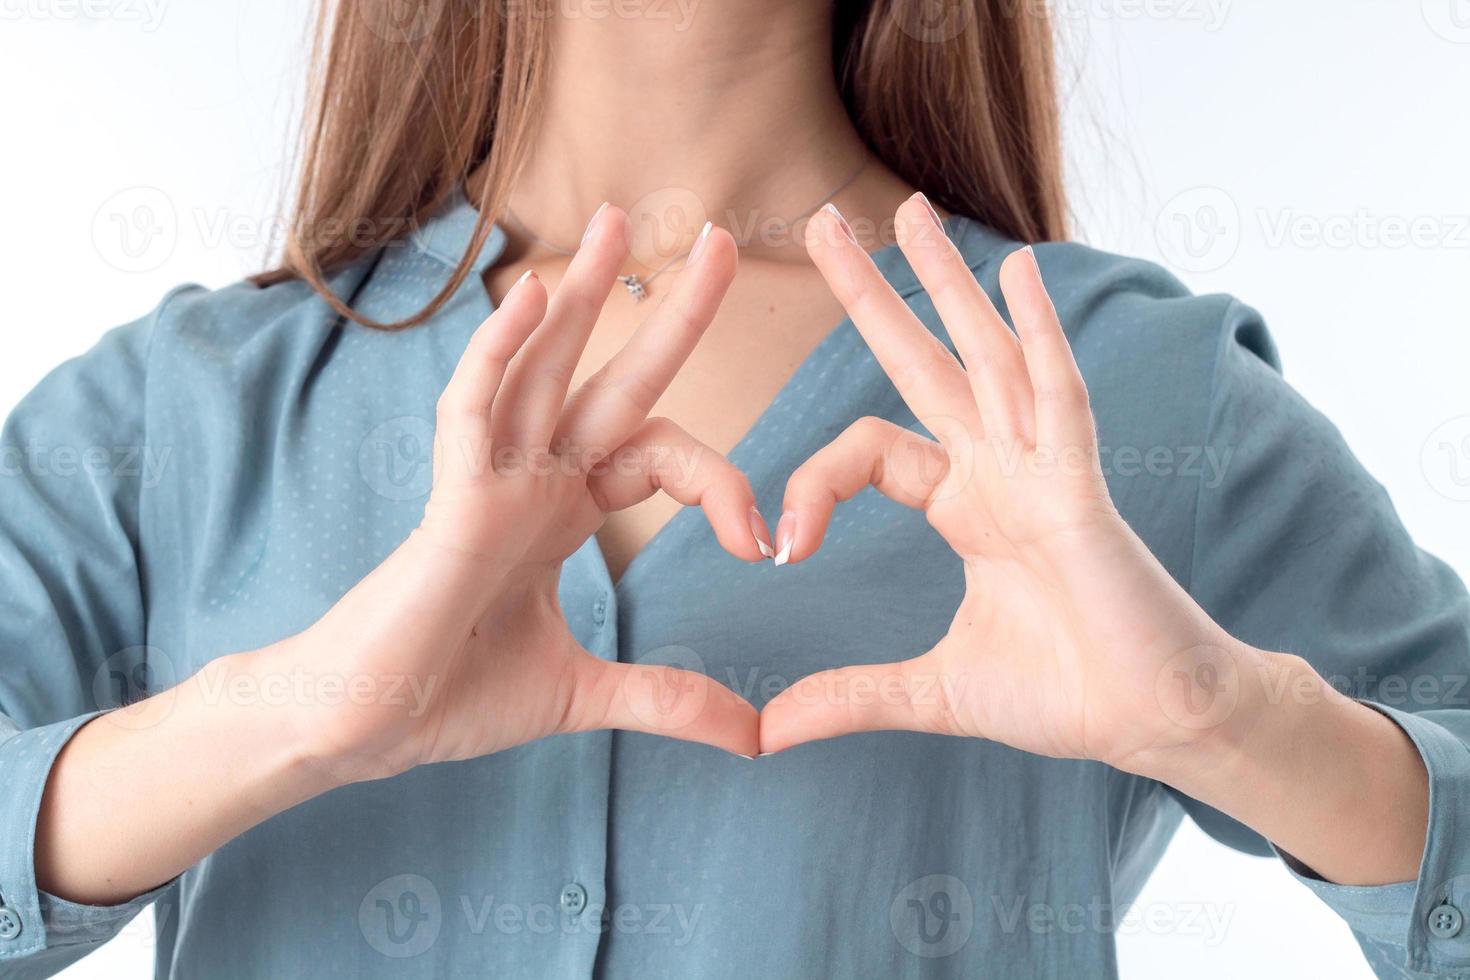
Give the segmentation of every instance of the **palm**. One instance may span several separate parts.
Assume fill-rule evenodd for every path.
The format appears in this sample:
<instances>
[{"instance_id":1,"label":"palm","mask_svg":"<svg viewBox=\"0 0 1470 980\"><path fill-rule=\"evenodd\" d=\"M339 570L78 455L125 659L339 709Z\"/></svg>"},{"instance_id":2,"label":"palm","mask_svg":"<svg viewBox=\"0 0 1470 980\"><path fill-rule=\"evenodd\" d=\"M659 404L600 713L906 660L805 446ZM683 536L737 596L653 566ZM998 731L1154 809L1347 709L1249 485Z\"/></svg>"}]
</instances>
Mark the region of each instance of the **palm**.
<instances>
[{"instance_id":1,"label":"palm","mask_svg":"<svg viewBox=\"0 0 1470 980\"><path fill-rule=\"evenodd\" d=\"M459 647L450 651L442 667L446 694L420 729L422 744L416 748L420 757L444 760L471 758L529 742L556 732L569 711L577 673L586 655L574 638L555 599L556 568L543 572L528 588L510 593L488 610ZM498 706L494 713L483 709L490 703Z\"/></svg>"},{"instance_id":2,"label":"palm","mask_svg":"<svg viewBox=\"0 0 1470 980\"><path fill-rule=\"evenodd\" d=\"M525 277L473 337L439 403L432 490L422 523L407 541L313 628L347 674L399 692L396 698L375 698L317 719L327 750L354 777L386 775L423 763L477 757L559 732L623 728L691 739L750 755L757 747L758 717L749 704L701 674L601 660L578 645L556 599L562 564L614 512L662 491L681 503L703 506L722 544L736 556L753 562L762 558L747 515L754 502L748 483L728 462L669 421L647 416L707 325L734 271L734 242L721 232L676 280L674 290L600 374L568 398L569 379L626 253L626 217L605 211L550 302L538 279ZM666 470L675 461L698 461L673 477Z\"/></svg>"},{"instance_id":3,"label":"palm","mask_svg":"<svg viewBox=\"0 0 1470 980\"><path fill-rule=\"evenodd\" d=\"M1211 711L1196 712L1195 688L1210 682L1228 638L1178 587L1114 510L1101 472L1086 390L1031 256L1007 259L1001 277L1020 337L1013 336L937 227L911 204L900 211L900 240L970 370L963 368L887 289L860 250L824 247L813 252L878 359L935 440L873 419L852 427L793 476L786 496L807 509L798 520L813 532L795 549L798 559L815 551L835 500L850 497L869 482L892 499L921 509L964 563L967 590L946 636L931 651L899 664L851 667L807 678L765 708L761 741L766 751L855 730L904 728L994 739L1028 751L1062 757L1104 759L1124 766L1149 752L1162 751L1211 724ZM847 705L841 696L861 676L870 690L898 678L906 697L875 705Z\"/></svg>"}]
</instances>

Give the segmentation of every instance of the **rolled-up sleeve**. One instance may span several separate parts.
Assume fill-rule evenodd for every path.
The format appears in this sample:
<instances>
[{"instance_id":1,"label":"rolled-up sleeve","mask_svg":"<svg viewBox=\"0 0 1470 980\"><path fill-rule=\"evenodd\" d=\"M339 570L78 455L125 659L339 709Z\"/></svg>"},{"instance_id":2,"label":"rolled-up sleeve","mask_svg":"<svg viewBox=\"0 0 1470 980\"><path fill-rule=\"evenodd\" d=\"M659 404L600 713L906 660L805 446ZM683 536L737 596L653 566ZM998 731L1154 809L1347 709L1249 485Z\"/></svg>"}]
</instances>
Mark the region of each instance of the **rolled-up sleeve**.
<instances>
[{"instance_id":1,"label":"rolled-up sleeve","mask_svg":"<svg viewBox=\"0 0 1470 980\"><path fill-rule=\"evenodd\" d=\"M1338 690L1384 713L1401 727L1419 750L1430 777L1430 809L1425 853L1417 881L1373 887L1338 886L1322 880L1283 854L1290 871L1347 921L1380 976L1470 977L1470 816L1470 600L1460 579L1443 563L1419 549L1408 535L1383 488L1362 469L1335 428L1283 382L1271 341L1255 312L1236 304L1227 316L1216 365L1207 445L1227 463L1219 480L1201 483L1189 591L1230 633L1258 647L1301 655ZM1232 847L1258 854L1273 854L1273 847L1254 832L1203 804L1181 796L1181 802L1203 829Z\"/></svg>"},{"instance_id":2,"label":"rolled-up sleeve","mask_svg":"<svg viewBox=\"0 0 1470 980\"><path fill-rule=\"evenodd\" d=\"M48 976L110 938L157 895L156 891L115 907L82 906L40 892L35 877L35 836L41 801L53 764L70 737L97 713L147 694L149 673L140 554L139 504L145 484L161 477L167 462L167 447L149 445L146 426L147 362L151 339L168 300L154 314L108 333L91 351L55 370L13 410L0 437L0 976Z\"/></svg>"},{"instance_id":3,"label":"rolled-up sleeve","mask_svg":"<svg viewBox=\"0 0 1470 980\"><path fill-rule=\"evenodd\" d=\"M1426 711L1418 715L1366 701L1396 722L1414 742L1429 773L1430 803L1425 852L1416 881L1375 887L1347 886L1327 882L1289 856L1277 850L1294 876L1343 917L1363 944L1370 961L1386 960L1388 967L1405 966L1433 977L1470 977L1470 853L1470 747L1462 733L1465 721L1461 712Z\"/></svg>"}]
</instances>

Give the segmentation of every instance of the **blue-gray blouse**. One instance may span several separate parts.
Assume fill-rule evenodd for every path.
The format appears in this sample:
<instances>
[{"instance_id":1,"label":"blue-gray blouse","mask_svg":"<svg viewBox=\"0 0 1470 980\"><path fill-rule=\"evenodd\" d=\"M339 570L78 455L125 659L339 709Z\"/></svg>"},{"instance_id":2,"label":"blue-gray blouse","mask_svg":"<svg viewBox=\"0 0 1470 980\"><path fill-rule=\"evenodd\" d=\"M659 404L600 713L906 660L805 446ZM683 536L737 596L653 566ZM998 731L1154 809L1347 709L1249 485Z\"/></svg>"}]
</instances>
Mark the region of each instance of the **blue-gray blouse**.
<instances>
[{"instance_id":1,"label":"blue-gray blouse","mask_svg":"<svg viewBox=\"0 0 1470 980\"><path fill-rule=\"evenodd\" d=\"M266 821L160 889L118 907L83 907L37 891L32 856L38 805L56 751L91 714L182 679L216 656L264 645L308 626L414 528L426 498L434 405L472 331L492 309L478 275L427 326L392 334L345 324L305 285L186 287L48 377L11 415L0 452L0 977L44 976L102 944L149 902L158 910L157 975L180 978L554 977L695 978L1112 977L1115 930L1184 814L1236 849L1270 855L1269 843L1230 819L1159 784L1093 763L1040 758L985 741L891 732L842 738L750 762L704 746L624 732L559 736L474 761L428 766L392 779L340 789ZM1382 707L1417 743L1432 778L1427 847L1418 881L1371 888L1337 887L1292 870L1351 924L1369 957L1390 976L1396 963L1438 978L1470 971L1470 710L1470 602L1454 574L1411 542L1383 490L1358 465L1335 429L1285 384L1261 318L1228 296L1193 297L1161 268L1068 243L1036 250L1092 394L1111 492L1123 515L1200 604L1243 641L1304 656L1343 689ZM748 566L721 551L698 510L681 511L613 584L594 539L568 561L560 590L579 640L598 657L695 665L760 705L810 671L921 653L943 634L963 590L960 563L922 517L868 491L839 510L821 553L796 567ZM767 513L778 513L785 479L809 455L863 414L916 424L854 329L844 322L824 339L732 453ZM417 311L442 284L466 245L476 212L459 197L408 241L338 273L334 286L369 317L392 320ZM993 296L999 259L1014 245L975 222L956 217L947 227ZM920 318L947 340L930 301L894 248L875 259ZM475 264L484 271L505 247L497 228Z\"/></svg>"}]
</instances>

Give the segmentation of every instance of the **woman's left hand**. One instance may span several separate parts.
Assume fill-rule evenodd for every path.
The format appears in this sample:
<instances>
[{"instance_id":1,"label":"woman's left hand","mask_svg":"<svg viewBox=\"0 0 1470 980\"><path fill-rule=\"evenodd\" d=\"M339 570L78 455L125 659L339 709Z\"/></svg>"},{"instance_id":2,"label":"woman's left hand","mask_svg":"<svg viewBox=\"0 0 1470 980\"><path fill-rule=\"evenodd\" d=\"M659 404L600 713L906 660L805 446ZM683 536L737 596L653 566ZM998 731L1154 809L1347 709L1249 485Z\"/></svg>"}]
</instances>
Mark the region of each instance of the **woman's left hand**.
<instances>
[{"instance_id":1,"label":"woman's left hand","mask_svg":"<svg viewBox=\"0 0 1470 980\"><path fill-rule=\"evenodd\" d=\"M1238 717L1240 678L1266 656L1229 637L1170 576L1115 510L1102 474L1087 391L1029 248L1010 255L1000 270L1002 288L1019 336L1011 333L922 197L914 197L896 215L899 243L942 318L966 367L961 365L895 294L835 211L820 212L808 231L810 253L899 392L937 442L882 420L862 419L804 464L789 481L776 546L798 562L818 550L834 506L870 485L894 500L920 510L963 560L967 590L946 636L928 652L899 663L828 670L803 679L771 701L762 716L762 752L859 731L898 729L981 737L1049 756L1100 760L1131 771L1159 774Z\"/></svg>"}]
</instances>

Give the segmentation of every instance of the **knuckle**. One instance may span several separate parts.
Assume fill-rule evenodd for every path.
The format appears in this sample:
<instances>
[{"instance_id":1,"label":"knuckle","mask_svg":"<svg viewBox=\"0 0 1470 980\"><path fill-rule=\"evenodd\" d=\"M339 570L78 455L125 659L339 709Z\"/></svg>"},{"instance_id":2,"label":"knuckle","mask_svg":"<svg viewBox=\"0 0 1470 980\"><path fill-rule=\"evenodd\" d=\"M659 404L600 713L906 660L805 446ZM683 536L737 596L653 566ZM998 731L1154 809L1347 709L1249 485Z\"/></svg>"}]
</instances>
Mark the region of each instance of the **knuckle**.
<instances>
[{"instance_id":1,"label":"knuckle","mask_svg":"<svg viewBox=\"0 0 1470 980\"><path fill-rule=\"evenodd\" d=\"M819 457L813 457L797 469L788 480L784 498L787 508L804 505L819 505L834 498L830 487L837 478L837 470L826 460Z\"/></svg>"},{"instance_id":2,"label":"knuckle","mask_svg":"<svg viewBox=\"0 0 1470 980\"><path fill-rule=\"evenodd\" d=\"M682 432L679 426L669 418L662 416L650 416L642 427L642 435L649 440L665 444L677 438Z\"/></svg>"},{"instance_id":3,"label":"knuckle","mask_svg":"<svg viewBox=\"0 0 1470 980\"><path fill-rule=\"evenodd\" d=\"M567 311L573 318L586 319L595 317L601 310L605 297L600 295L585 282L569 282L563 287L566 295L562 298Z\"/></svg>"},{"instance_id":4,"label":"knuckle","mask_svg":"<svg viewBox=\"0 0 1470 980\"><path fill-rule=\"evenodd\" d=\"M604 514L612 513L613 509L611 499L607 492L607 488L598 480L594 479L587 482L587 490L595 507Z\"/></svg>"},{"instance_id":5,"label":"knuckle","mask_svg":"<svg viewBox=\"0 0 1470 980\"><path fill-rule=\"evenodd\" d=\"M472 410L462 397L452 392L445 392L438 400L436 404L436 418L441 425L452 425L473 414Z\"/></svg>"},{"instance_id":6,"label":"knuckle","mask_svg":"<svg viewBox=\"0 0 1470 980\"><path fill-rule=\"evenodd\" d=\"M928 291L936 303L956 298L963 300L973 300L973 289L978 285L967 268L961 264L957 270L949 255L940 253L932 287Z\"/></svg>"},{"instance_id":7,"label":"knuckle","mask_svg":"<svg viewBox=\"0 0 1470 980\"><path fill-rule=\"evenodd\" d=\"M646 411L657 402L660 392L659 388L648 379L636 372L627 372L614 376L610 375L606 381L607 390L620 396L637 410Z\"/></svg>"},{"instance_id":8,"label":"knuckle","mask_svg":"<svg viewBox=\"0 0 1470 980\"><path fill-rule=\"evenodd\" d=\"M922 352L916 352L897 365L893 373L893 380L901 390L919 388L939 383L946 374L959 370L959 364L946 348L937 342L926 346Z\"/></svg>"},{"instance_id":9,"label":"knuckle","mask_svg":"<svg viewBox=\"0 0 1470 980\"><path fill-rule=\"evenodd\" d=\"M721 473L717 478L726 484L731 491L743 497L753 499L754 495L752 486L745 474L721 458Z\"/></svg>"},{"instance_id":10,"label":"knuckle","mask_svg":"<svg viewBox=\"0 0 1470 980\"><path fill-rule=\"evenodd\" d=\"M702 336L709 324L709 318L687 298L671 299L669 310L669 322L664 328L666 333L676 338L678 346L690 346Z\"/></svg>"},{"instance_id":11,"label":"knuckle","mask_svg":"<svg viewBox=\"0 0 1470 980\"><path fill-rule=\"evenodd\" d=\"M1086 390L1079 385L1057 383L1059 384L1047 384L1037 388L1035 394L1038 403L1073 410L1088 407L1088 396Z\"/></svg>"},{"instance_id":12,"label":"knuckle","mask_svg":"<svg viewBox=\"0 0 1470 980\"><path fill-rule=\"evenodd\" d=\"M573 377L574 366L558 359L547 362L538 363L534 368L535 374L544 381L560 390L568 388Z\"/></svg>"},{"instance_id":13,"label":"knuckle","mask_svg":"<svg viewBox=\"0 0 1470 980\"><path fill-rule=\"evenodd\" d=\"M885 437L889 433L892 423L875 416L864 416L853 422L848 431L856 438L866 441L872 441Z\"/></svg>"},{"instance_id":14,"label":"knuckle","mask_svg":"<svg viewBox=\"0 0 1470 980\"><path fill-rule=\"evenodd\" d=\"M585 398L617 386L616 379L612 376L611 363L600 368L589 376L580 384L574 397Z\"/></svg>"}]
</instances>

